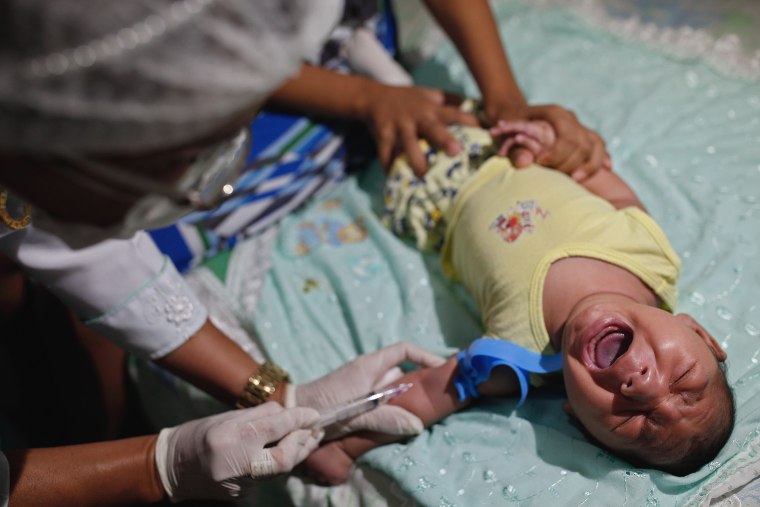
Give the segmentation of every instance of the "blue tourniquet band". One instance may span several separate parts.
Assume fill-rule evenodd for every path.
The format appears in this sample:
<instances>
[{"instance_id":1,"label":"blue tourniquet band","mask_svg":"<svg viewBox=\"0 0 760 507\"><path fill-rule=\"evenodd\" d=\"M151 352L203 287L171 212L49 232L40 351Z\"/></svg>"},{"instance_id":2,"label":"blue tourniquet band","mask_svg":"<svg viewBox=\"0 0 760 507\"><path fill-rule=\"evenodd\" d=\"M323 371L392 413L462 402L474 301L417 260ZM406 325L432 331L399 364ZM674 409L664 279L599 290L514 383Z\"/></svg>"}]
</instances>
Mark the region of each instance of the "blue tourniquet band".
<instances>
[{"instance_id":1,"label":"blue tourniquet band","mask_svg":"<svg viewBox=\"0 0 760 507\"><path fill-rule=\"evenodd\" d=\"M562 358L561 353L546 355L536 353L518 345L504 340L491 338L481 338L472 342L468 348L458 353L459 372L454 381L460 401L480 396L476 387L489 378L493 368L501 365L510 367L515 373L518 379L520 387L520 400L517 407L521 406L525 401L529 386L529 373L548 373L560 370L562 366Z\"/></svg>"}]
</instances>

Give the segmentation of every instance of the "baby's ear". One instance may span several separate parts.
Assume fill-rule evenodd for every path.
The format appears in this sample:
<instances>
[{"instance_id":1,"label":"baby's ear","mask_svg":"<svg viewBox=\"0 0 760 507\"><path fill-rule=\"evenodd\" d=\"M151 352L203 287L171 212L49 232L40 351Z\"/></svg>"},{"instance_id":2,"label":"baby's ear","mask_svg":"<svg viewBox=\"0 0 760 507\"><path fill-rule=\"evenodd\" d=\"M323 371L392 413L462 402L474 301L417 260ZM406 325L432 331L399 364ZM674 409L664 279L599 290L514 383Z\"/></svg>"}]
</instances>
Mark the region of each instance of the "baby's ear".
<instances>
[{"instance_id":1,"label":"baby's ear","mask_svg":"<svg viewBox=\"0 0 760 507\"><path fill-rule=\"evenodd\" d=\"M709 332L691 316L684 313L682 313L675 316L690 328L691 328L702 338L718 360L718 361L722 362L727 359L727 354Z\"/></svg>"}]
</instances>

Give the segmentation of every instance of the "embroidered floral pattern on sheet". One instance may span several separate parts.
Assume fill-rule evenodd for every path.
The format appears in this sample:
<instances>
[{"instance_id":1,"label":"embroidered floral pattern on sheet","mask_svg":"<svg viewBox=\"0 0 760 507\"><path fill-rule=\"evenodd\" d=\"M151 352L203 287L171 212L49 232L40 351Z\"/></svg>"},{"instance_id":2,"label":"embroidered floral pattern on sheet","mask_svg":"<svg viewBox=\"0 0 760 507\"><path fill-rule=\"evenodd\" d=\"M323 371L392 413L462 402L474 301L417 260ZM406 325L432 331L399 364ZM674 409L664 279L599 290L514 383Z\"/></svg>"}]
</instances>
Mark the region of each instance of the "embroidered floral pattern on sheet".
<instances>
[{"instance_id":1,"label":"embroidered floral pattern on sheet","mask_svg":"<svg viewBox=\"0 0 760 507\"><path fill-rule=\"evenodd\" d=\"M331 212L339 209L341 205L340 199L331 199L321 205L322 216L305 221L298 225L298 241L294 248L294 254L301 256L306 255L323 245L328 245L334 247L339 247L347 244L356 243L366 240L367 232L361 217L357 218L352 221L346 221L345 217L332 216Z\"/></svg>"}]
</instances>

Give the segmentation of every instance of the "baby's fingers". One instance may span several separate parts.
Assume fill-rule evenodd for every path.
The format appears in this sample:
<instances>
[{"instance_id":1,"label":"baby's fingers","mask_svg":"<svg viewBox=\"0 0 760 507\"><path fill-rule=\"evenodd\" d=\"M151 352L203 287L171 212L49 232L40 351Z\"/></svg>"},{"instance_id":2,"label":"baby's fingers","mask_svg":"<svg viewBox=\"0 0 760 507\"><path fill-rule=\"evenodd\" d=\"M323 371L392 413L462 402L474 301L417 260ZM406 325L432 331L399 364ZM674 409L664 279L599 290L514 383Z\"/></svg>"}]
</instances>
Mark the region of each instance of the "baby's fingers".
<instances>
[{"instance_id":1,"label":"baby's fingers","mask_svg":"<svg viewBox=\"0 0 760 507\"><path fill-rule=\"evenodd\" d=\"M515 137L509 137L503 141L497 153L498 156L507 157L510 152L511 148L515 145Z\"/></svg>"},{"instance_id":2,"label":"baby's fingers","mask_svg":"<svg viewBox=\"0 0 760 507\"><path fill-rule=\"evenodd\" d=\"M517 134L515 137L515 141L517 145L522 147L528 150L534 154L538 154L542 149L541 143L535 139L529 136L522 134Z\"/></svg>"},{"instance_id":3,"label":"baby's fingers","mask_svg":"<svg viewBox=\"0 0 760 507\"><path fill-rule=\"evenodd\" d=\"M542 146L550 146L556 139L554 130L549 123L541 120L525 121L520 120L516 121L505 121L501 120L496 126L489 129L489 133L494 137L522 134L531 137L539 142Z\"/></svg>"},{"instance_id":4,"label":"baby's fingers","mask_svg":"<svg viewBox=\"0 0 760 507\"><path fill-rule=\"evenodd\" d=\"M534 163L535 159L535 155L532 151L521 146L517 145L510 151L509 156L510 159L516 168L520 169L528 166Z\"/></svg>"}]
</instances>

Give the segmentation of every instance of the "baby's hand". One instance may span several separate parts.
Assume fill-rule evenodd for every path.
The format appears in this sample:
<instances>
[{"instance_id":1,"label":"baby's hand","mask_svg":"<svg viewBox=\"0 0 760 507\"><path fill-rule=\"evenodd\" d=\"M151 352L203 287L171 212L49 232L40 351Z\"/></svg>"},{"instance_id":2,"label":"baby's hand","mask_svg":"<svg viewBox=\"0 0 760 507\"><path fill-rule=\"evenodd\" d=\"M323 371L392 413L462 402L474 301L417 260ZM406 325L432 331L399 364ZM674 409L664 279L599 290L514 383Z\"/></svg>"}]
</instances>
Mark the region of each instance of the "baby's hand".
<instances>
[{"instance_id":1,"label":"baby's hand","mask_svg":"<svg viewBox=\"0 0 760 507\"><path fill-rule=\"evenodd\" d=\"M501 145L497 153L500 156L508 156L518 168L525 167L534 163L540 153L554 143L556 139L556 135L550 123L541 120L529 121L522 120L512 121L501 121L488 131L493 137L501 140Z\"/></svg>"}]
</instances>

